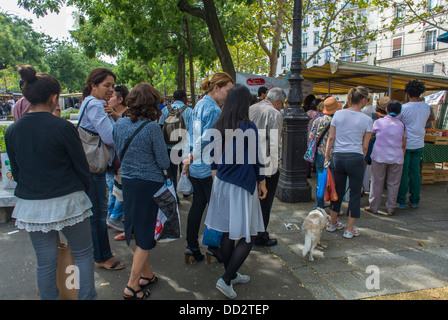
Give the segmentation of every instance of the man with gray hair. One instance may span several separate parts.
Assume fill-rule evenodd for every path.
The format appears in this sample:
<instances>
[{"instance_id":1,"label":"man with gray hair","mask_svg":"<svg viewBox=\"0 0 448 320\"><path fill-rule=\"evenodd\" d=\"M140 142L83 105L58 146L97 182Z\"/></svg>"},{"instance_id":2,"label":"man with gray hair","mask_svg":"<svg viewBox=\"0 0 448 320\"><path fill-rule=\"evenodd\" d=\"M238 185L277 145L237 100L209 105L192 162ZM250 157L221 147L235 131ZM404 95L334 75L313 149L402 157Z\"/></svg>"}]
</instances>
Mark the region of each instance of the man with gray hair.
<instances>
[{"instance_id":1,"label":"man with gray hair","mask_svg":"<svg viewBox=\"0 0 448 320\"><path fill-rule=\"evenodd\" d=\"M249 107L249 119L255 123L259 132L259 144L263 154L265 167L266 185L268 191L266 199L260 200L265 230L263 233L259 233L255 241L255 245L269 246L277 245L277 240L270 238L267 229L269 221L271 208L273 203L279 178L278 164L279 158L280 139L283 125L283 117L280 111L284 106L286 99L286 94L282 88L273 88L268 91L265 99Z\"/></svg>"}]
</instances>

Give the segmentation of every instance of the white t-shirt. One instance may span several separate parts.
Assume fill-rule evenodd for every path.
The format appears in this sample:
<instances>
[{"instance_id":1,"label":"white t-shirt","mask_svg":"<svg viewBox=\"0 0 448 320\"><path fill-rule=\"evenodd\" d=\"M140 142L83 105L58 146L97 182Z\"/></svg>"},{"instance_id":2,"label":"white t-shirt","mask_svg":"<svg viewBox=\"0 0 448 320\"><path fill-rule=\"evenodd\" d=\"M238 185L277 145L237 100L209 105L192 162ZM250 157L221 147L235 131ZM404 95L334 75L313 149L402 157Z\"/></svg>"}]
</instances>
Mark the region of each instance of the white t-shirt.
<instances>
[{"instance_id":1,"label":"white t-shirt","mask_svg":"<svg viewBox=\"0 0 448 320\"><path fill-rule=\"evenodd\" d=\"M372 118L363 113L346 109L343 109L335 112L331 123L336 129L334 148L333 153L358 153L363 154L363 147L362 145L365 132L372 132L373 126L373 122Z\"/></svg>"},{"instance_id":2,"label":"white t-shirt","mask_svg":"<svg viewBox=\"0 0 448 320\"><path fill-rule=\"evenodd\" d=\"M424 146L425 126L429 116L430 116L430 108L428 104L424 102L409 102L402 105L402 110L398 117L401 121L405 124L407 132L407 139L406 148L411 150L416 149L423 148Z\"/></svg>"}]
</instances>

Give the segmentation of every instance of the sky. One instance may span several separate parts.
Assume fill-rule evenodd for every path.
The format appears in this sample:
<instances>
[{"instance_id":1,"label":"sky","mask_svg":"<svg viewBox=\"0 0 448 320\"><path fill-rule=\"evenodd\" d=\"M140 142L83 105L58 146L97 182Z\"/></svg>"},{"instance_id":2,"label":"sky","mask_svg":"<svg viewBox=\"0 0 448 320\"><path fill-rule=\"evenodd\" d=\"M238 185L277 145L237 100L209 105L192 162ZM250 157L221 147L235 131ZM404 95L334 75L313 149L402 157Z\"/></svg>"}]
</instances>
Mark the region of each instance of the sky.
<instances>
[{"instance_id":1,"label":"sky","mask_svg":"<svg viewBox=\"0 0 448 320\"><path fill-rule=\"evenodd\" d=\"M62 8L59 14L51 13L42 18L37 19L34 14L17 5L18 0L0 0L0 7L1 11L17 15L21 18L31 19L33 22L32 26L35 31L42 32L48 35L54 39L58 39L61 40L70 38L69 30L72 30L74 25L74 20L71 14L74 10L73 8L67 7Z\"/></svg>"}]
</instances>

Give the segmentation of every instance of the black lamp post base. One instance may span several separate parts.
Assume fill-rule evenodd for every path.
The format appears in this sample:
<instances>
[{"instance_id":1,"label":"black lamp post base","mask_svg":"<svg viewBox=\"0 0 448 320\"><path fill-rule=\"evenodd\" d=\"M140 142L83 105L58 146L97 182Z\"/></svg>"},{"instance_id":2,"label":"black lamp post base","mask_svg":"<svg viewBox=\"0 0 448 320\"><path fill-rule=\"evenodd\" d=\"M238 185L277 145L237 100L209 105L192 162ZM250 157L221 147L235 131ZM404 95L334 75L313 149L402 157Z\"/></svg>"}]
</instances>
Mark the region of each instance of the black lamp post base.
<instances>
[{"instance_id":1,"label":"black lamp post base","mask_svg":"<svg viewBox=\"0 0 448 320\"><path fill-rule=\"evenodd\" d=\"M293 203L308 202L312 200L311 195L312 189L308 182L304 183L306 184L297 182L298 183L291 182L291 179L284 178L285 172L280 168L280 177L278 185L276 191L276 196L280 201L288 203Z\"/></svg>"}]
</instances>

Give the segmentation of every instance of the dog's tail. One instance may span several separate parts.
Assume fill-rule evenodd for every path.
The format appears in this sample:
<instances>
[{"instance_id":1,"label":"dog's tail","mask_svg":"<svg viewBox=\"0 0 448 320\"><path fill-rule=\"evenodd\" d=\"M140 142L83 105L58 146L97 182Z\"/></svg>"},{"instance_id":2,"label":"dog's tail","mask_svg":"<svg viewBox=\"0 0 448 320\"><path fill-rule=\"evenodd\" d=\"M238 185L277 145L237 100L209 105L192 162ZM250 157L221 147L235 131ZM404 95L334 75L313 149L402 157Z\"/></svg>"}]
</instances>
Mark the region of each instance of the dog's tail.
<instances>
[{"instance_id":1,"label":"dog's tail","mask_svg":"<svg viewBox=\"0 0 448 320\"><path fill-rule=\"evenodd\" d=\"M314 242L315 237L313 232L309 230L307 230L305 234L305 241L304 246L302 251L302 255L305 257L308 252L310 251L312 244L313 240Z\"/></svg>"}]
</instances>

